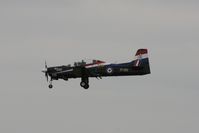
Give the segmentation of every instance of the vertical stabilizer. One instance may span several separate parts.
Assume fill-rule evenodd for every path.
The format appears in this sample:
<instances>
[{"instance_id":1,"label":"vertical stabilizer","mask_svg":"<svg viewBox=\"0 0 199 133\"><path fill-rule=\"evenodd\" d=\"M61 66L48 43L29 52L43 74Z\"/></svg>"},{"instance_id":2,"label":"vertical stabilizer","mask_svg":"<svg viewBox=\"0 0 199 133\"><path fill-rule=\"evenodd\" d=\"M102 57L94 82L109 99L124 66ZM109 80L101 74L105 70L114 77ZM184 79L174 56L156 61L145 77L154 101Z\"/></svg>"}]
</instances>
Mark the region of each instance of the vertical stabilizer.
<instances>
[{"instance_id":1,"label":"vertical stabilizer","mask_svg":"<svg viewBox=\"0 0 199 133\"><path fill-rule=\"evenodd\" d=\"M138 66L136 67L143 65L143 60L148 59L148 50L146 49L139 49L136 54L135 56L134 65L134 66Z\"/></svg>"},{"instance_id":2,"label":"vertical stabilizer","mask_svg":"<svg viewBox=\"0 0 199 133\"><path fill-rule=\"evenodd\" d=\"M144 73L148 74L151 73L150 68L149 60L148 55L148 50L146 49L139 49L136 54L135 56L135 60L133 62L134 67L143 67L144 69Z\"/></svg>"}]
</instances>

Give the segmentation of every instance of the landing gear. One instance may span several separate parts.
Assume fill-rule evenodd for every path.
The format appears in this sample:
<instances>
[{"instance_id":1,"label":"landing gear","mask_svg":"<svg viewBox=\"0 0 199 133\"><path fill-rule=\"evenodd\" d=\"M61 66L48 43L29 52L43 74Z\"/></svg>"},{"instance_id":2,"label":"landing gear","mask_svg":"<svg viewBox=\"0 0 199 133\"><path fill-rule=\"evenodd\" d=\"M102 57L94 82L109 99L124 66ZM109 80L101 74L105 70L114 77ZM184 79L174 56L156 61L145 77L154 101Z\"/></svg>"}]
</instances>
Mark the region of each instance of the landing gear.
<instances>
[{"instance_id":1,"label":"landing gear","mask_svg":"<svg viewBox=\"0 0 199 133\"><path fill-rule=\"evenodd\" d=\"M50 83L49 88L52 89L53 87L52 83L51 85Z\"/></svg>"},{"instance_id":2,"label":"landing gear","mask_svg":"<svg viewBox=\"0 0 199 133\"><path fill-rule=\"evenodd\" d=\"M84 89L88 89L89 88L89 84L83 81L80 83L80 86L84 88Z\"/></svg>"},{"instance_id":3,"label":"landing gear","mask_svg":"<svg viewBox=\"0 0 199 133\"><path fill-rule=\"evenodd\" d=\"M89 81L88 77L84 77L86 78L82 78L82 80L80 84L80 86L84 88L84 89L88 89L89 87Z\"/></svg>"},{"instance_id":4,"label":"landing gear","mask_svg":"<svg viewBox=\"0 0 199 133\"><path fill-rule=\"evenodd\" d=\"M50 82L50 83L48 87L50 88L48 89L52 89L53 87L52 82L52 78Z\"/></svg>"}]
</instances>

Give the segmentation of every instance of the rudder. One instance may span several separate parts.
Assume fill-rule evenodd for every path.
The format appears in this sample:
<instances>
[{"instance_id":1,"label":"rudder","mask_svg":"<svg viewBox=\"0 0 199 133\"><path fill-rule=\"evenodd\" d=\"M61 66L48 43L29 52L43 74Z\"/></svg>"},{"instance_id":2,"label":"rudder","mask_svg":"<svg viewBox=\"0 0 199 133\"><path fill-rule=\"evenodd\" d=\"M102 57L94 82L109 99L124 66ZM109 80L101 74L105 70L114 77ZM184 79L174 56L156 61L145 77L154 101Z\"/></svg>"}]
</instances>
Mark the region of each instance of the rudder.
<instances>
[{"instance_id":1,"label":"rudder","mask_svg":"<svg viewBox=\"0 0 199 133\"><path fill-rule=\"evenodd\" d=\"M148 49L141 49L137 50L134 61L133 62L134 67L143 67L144 69L144 73L148 74L151 73L150 70L149 60L148 55Z\"/></svg>"}]
</instances>

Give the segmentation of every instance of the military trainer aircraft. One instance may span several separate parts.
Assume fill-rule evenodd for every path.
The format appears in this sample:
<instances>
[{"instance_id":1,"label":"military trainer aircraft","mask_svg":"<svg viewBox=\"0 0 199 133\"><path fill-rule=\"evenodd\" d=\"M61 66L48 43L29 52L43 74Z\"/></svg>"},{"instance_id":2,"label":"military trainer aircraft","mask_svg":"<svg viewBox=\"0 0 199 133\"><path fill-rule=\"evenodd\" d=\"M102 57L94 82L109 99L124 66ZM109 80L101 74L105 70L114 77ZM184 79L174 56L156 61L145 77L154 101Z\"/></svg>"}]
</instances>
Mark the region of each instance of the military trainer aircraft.
<instances>
[{"instance_id":1,"label":"military trainer aircraft","mask_svg":"<svg viewBox=\"0 0 199 133\"><path fill-rule=\"evenodd\" d=\"M89 87L89 78L93 78L94 77L98 79L101 79L102 77L121 76L126 76L145 75L150 74L150 68L148 54L148 50L146 49L139 49L136 54L133 60L129 62L125 63L114 64L105 62L100 60L92 60L92 62L86 62L83 60L80 62L75 62L73 66L72 65L51 67L48 67L46 61L45 64L45 70L41 71L46 74L45 75L47 79L47 83L50 76L49 87L49 88L53 88L52 81L62 79L66 81L69 79L74 78L81 78L81 81L80 86L84 88L84 89L88 89Z\"/></svg>"}]
</instances>

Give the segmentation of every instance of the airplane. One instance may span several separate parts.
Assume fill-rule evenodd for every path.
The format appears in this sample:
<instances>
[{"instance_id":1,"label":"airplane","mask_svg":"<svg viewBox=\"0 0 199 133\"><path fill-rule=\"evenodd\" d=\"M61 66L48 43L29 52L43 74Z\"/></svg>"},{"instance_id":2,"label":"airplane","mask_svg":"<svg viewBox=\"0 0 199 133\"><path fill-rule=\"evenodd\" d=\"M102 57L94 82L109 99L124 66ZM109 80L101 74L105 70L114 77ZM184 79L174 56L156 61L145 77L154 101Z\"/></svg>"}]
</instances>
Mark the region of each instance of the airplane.
<instances>
[{"instance_id":1,"label":"airplane","mask_svg":"<svg viewBox=\"0 0 199 133\"><path fill-rule=\"evenodd\" d=\"M88 89L89 87L89 78L93 78L102 79L102 77L122 76L135 76L151 74L149 61L148 54L148 50L146 49L139 49L135 55L135 57L132 61L125 63L121 63L117 64L115 63L107 63L103 61L99 60L92 60L92 62L86 62L83 60L80 62L75 62L73 66L71 65L67 65L51 67L48 67L46 61L45 64L45 70L41 71L46 74L45 75L48 83L48 80L49 82L49 88L53 88L52 81L55 80L63 79L63 80L67 81L72 78L81 78L80 86L84 88L84 89ZM50 82L49 80L49 76L50 78Z\"/></svg>"}]
</instances>

